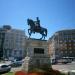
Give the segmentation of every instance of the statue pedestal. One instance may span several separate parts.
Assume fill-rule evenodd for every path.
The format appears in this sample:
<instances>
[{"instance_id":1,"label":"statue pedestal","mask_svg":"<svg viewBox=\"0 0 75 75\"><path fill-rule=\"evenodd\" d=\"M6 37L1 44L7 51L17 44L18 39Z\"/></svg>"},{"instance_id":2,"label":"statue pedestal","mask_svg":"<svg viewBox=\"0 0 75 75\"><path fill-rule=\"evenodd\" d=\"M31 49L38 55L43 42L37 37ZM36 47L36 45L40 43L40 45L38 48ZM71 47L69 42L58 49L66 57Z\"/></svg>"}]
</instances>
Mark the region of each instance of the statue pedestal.
<instances>
[{"instance_id":1,"label":"statue pedestal","mask_svg":"<svg viewBox=\"0 0 75 75\"><path fill-rule=\"evenodd\" d=\"M46 68L47 69L51 68L50 55L48 53L48 45L46 40L40 40L34 39L30 39L28 40L27 41L27 46L28 44L27 49L27 57L26 55L25 60L22 66L22 70L26 72L36 69L39 69L44 70Z\"/></svg>"}]
</instances>

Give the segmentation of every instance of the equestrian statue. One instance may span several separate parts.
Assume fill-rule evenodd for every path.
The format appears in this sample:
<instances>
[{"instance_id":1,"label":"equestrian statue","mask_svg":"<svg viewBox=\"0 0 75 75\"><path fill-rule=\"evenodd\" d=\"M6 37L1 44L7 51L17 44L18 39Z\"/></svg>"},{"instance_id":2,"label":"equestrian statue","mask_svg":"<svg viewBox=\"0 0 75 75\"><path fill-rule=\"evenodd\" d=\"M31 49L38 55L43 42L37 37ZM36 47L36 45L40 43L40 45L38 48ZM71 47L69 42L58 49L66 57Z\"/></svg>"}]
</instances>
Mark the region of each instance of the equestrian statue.
<instances>
[{"instance_id":1,"label":"equestrian statue","mask_svg":"<svg viewBox=\"0 0 75 75\"><path fill-rule=\"evenodd\" d=\"M29 39L31 35L31 34L36 32L41 34L43 36L39 39L45 39L45 38L47 35L47 29L40 26L40 21L38 17L36 17L36 21L32 21L34 20L28 18L27 20L27 24L31 27L28 29Z\"/></svg>"}]
</instances>

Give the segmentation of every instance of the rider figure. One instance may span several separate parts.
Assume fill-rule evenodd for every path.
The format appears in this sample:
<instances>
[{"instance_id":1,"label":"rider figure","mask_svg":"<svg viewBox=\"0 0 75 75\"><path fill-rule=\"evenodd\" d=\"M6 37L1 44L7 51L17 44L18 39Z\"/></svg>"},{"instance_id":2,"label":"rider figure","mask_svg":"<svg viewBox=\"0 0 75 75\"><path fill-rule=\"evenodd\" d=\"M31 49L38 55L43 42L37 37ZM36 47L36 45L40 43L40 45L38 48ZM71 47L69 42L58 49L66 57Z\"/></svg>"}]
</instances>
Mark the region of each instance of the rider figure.
<instances>
[{"instance_id":1,"label":"rider figure","mask_svg":"<svg viewBox=\"0 0 75 75\"><path fill-rule=\"evenodd\" d=\"M40 21L38 17L36 17L37 20L35 26L36 24L36 28L39 29L40 27Z\"/></svg>"}]
</instances>

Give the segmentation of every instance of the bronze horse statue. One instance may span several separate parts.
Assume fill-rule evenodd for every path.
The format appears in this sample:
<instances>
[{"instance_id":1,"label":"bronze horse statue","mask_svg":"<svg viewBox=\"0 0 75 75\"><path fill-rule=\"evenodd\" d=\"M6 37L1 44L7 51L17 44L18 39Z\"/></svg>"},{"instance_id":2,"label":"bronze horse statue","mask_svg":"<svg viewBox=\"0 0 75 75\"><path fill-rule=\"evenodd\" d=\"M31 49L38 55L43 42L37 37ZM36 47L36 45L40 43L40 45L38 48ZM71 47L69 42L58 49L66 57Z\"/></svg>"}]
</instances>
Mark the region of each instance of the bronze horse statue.
<instances>
[{"instance_id":1,"label":"bronze horse statue","mask_svg":"<svg viewBox=\"0 0 75 75\"><path fill-rule=\"evenodd\" d=\"M37 27L35 23L38 21L34 21L31 19L27 19L27 22L30 27L28 30L29 36L30 39L31 34L36 32L41 34L43 36L39 39L45 39L45 38L47 35L47 29L42 27L38 25Z\"/></svg>"}]
</instances>

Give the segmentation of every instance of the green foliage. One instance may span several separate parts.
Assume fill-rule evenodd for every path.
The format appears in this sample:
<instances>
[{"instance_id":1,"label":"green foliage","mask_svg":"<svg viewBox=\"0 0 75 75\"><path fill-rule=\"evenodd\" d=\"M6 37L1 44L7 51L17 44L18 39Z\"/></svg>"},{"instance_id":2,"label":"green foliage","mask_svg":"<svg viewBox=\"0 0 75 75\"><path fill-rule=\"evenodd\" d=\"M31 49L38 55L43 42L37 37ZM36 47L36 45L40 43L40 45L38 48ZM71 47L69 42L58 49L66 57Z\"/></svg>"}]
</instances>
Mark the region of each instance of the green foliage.
<instances>
[{"instance_id":1,"label":"green foliage","mask_svg":"<svg viewBox=\"0 0 75 75\"><path fill-rule=\"evenodd\" d=\"M14 75L14 73L13 72L10 72L6 73L1 75Z\"/></svg>"}]
</instances>

